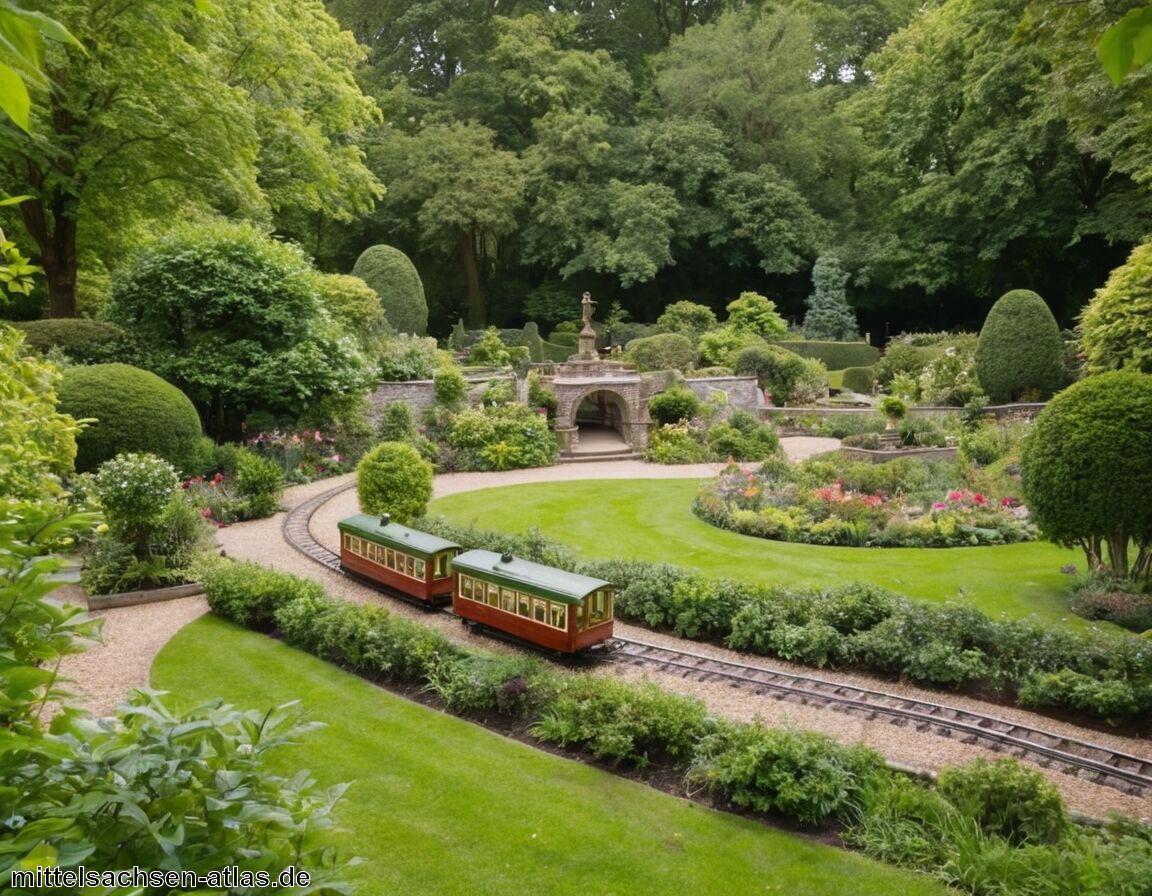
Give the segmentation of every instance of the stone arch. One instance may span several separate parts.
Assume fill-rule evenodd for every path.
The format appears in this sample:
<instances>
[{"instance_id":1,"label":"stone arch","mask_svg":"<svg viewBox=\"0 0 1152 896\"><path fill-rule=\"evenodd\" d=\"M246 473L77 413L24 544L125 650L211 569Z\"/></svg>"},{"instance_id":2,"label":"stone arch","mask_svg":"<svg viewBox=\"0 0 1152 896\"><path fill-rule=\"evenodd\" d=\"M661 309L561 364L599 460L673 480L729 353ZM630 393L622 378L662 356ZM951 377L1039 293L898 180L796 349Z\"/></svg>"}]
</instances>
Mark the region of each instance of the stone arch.
<instances>
[{"instance_id":1,"label":"stone arch","mask_svg":"<svg viewBox=\"0 0 1152 896\"><path fill-rule=\"evenodd\" d=\"M635 451L643 451L647 446L650 421L638 376L635 382L619 383L594 383L566 384L558 381L554 385L558 400L557 416L557 431L568 433L568 448L574 448L578 441L578 427L577 414L581 405L587 398L601 396L614 416L610 423L623 437L626 443Z\"/></svg>"}]
</instances>

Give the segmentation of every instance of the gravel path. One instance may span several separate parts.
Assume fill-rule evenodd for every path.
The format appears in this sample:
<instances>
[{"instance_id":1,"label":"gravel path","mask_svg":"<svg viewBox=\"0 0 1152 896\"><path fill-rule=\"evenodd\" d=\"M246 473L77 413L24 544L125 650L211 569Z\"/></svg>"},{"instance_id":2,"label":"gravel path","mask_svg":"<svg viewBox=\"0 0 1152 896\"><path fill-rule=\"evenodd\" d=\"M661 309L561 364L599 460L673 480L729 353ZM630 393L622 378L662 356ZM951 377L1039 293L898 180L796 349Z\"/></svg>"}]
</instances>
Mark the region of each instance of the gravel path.
<instances>
[{"instance_id":1,"label":"gravel path","mask_svg":"<svg viewBox=\"0 0 1152 896\"><path fill-rule=\"evenodd\" d=\"M993 758L998 754L953 740L772 698L752 696L721 684L686 681L676 676L648 675L668 689L702 698L717 715L821 731L846 743L864 742L891 759L919 769L934 770L979 756ZM104 644L64 662L64 672L76 681L72 690L93 713L108 713L134 688L147 686L151 663L157 652L175 632L207 610L202 596L93 614L104 618ZM330 594L358 602L382 603L391 611L436 627L451 639L472 640L449 616L431 616L322 568L287 546L281 536L282 513L274 517L218 530L218 543L229 556L247 559L322 581ZM673 467L648 465L636 460L574 464L499 473L459 473L436 477L434 496L532 482L584 479L701 478L713 475L723 465L711 464ZM1070 808L1099 818L1114 810L1145 819L1152 818L1152 798L1135 798L1058 773L1044 772L1062 790ZM977 701L856 675L824 672L822 676L877 689L980 710ZM313 518L313 536L335 550L335 521L358 510L352 489L322 507ZM836 448L837 440L797 437L780 440L793 461ZM284 502L285 510L351 479L351 475L288 489ZM1076 733L1075 727L1004 706L995 714L1059 733ZM1149 756L1148 742L1095 732L1088 738L1138 756ZM652 632L617 623L620 635L656 642L675 642ZM692 651L729 658L737 655L717 647L696 644ZM605 673L636 679L646 675L637 669L615 667ZM790 669L789 664L756 657L758 665ZM484 639L485 649L510 650L500 642Z\"/></svg>"}]
</instances>

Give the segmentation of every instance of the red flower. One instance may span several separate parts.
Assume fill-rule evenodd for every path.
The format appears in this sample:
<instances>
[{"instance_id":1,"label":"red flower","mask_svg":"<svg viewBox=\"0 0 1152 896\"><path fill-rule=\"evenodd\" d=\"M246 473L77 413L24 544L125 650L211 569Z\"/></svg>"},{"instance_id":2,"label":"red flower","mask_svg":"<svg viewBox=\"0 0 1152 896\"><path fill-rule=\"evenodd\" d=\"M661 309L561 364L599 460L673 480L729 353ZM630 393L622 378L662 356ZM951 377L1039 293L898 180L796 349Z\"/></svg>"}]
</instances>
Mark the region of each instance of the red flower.
<instances>
[{"instance_id":1,"label":"red flower","mask_svg":"<svg viewBox=\"0 0 1152 896\"><path fill-rule=\"evenodd\" d=\"M212 513L210 508L202 508L201 513L204 518L211 518Z\"/></svg>"},{"instance_id":2,"label":"red flower","mask_svg":"<svg viewBox=\"0 0 1152 896\"><path fill-rule=\"evenodd\" d=\"M218 484L222 482L224 478L221 472L217 472L213 479L214 484Z\"/></svg>"},{"instance_id":3,"label":"red flower","mask_svg":"<svg viewBox=\"0 0 1152 896\"><path fill-rule=\"evenodd\" d=\"M981 493L976 493L973 497L973 501L977 504L982 506L986 504L988 500L986 496Z\"/></svg>"}]
</instances>

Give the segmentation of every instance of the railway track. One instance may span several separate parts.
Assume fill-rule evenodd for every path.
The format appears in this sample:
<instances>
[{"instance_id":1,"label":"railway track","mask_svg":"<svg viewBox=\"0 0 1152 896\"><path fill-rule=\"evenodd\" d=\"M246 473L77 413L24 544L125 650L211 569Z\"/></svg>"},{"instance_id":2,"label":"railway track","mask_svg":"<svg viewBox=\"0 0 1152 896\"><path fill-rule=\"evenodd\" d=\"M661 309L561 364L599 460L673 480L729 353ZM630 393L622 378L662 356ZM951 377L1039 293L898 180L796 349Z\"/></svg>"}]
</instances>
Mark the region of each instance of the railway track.
<instances>
[{"instance_id":1,"label":"railway track","mask_svg":"<svg viewBox=\"0 0 1152 896\"><path fill-rule=\"evenodd\" d=\"M1152 760L1134 756L1104 746L958 708L852 686L814 676L789 673L759 665L722 660L685 650L667 648L636 639L616 638L615 649L603 655L605 662L640 666L692 680L719 681L754 694L821 707L870 720L878 720L970 744L974 744L1134 796L1152 794ZM314 539L308 525L313 514L330 499L354 486L345 485L321 493L291 509L281 525L284 539L296 550L325 567L340 573L339 557Z\"/></svg>"}]
</instances>

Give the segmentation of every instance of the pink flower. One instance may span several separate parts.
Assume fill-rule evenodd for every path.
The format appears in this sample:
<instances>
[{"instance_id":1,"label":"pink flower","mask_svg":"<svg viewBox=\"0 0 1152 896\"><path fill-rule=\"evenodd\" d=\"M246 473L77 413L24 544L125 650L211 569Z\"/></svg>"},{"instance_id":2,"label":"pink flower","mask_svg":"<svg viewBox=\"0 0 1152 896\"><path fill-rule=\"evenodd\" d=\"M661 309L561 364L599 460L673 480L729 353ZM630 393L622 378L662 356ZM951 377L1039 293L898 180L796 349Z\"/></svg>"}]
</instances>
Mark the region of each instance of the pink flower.
<instances>
[{"instance_id":1,"label":"pink flower","mask_svg":"<svg viewBox=\"0 0 1152 896\"><path fill-rule=\"evenodd\" d=\"M946 509L947 505L943 502L937 501L932 504L932 510L937 511Z\"/></svg>"},{"instance_id":2,"label":"pink flower","mask_svg":"<svg viewBox=\"0 0 1152 896\"><path fill-rule=\"evenodd\" d=\"M204 518L210 518L212 514L210 508L202 508L201 513Z\"/></svg>"},{"instance_id":3,"label":"pink flower","mask_svg":"<svg viewBox=\"0 0 1152 896\"><path fill-rule=\"evenodd\" d=\"M321 431L317 430L315 432L314 439L317 443L323 441Z\"/></svg>"},{"instance_id":4,"label":"pink flower","mask_svg":"<svg viewBox=\"0 0 1152 896\"><path fill-rule=\"evenodd\" d=\"M1011 507L1013 503L1013 499L1007 496L1001 499L1000 504L1003 507Z\"/></svg>"},{"instance_id":5,"label":"pink flower","mask_svg":"<svg viewBox=\"0 0 1152 896\"><path fill-rule=\"evenodd\" d=\"M213 478L213 483L218 484L222 482L224 478L221 472L217 472Z\"/></svg>"},{"instance_id":6,"label":"pink flower","mask_svg":"<svg viewBox=\"0 0 1152 896\"><path fill-rule=\"evenodd\" d=\"M957 501L962 500L964 496L964 492L960 491L950 491L947 496L949 501Z\"/></svg>"},{"instance_id":7,"label":"pink flower","mask_svg":"<svg viewBox=\"0 0 1152 896\"><path fill-rule=\"evenodd\" d=\"M973 501L977 504L982 506L987 504L988 500L986 496L981 493L976 493L973 497Z\"/></svg>"}]
</instances>

